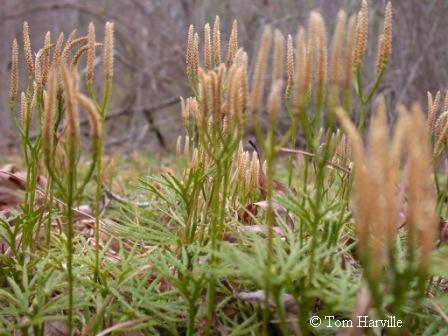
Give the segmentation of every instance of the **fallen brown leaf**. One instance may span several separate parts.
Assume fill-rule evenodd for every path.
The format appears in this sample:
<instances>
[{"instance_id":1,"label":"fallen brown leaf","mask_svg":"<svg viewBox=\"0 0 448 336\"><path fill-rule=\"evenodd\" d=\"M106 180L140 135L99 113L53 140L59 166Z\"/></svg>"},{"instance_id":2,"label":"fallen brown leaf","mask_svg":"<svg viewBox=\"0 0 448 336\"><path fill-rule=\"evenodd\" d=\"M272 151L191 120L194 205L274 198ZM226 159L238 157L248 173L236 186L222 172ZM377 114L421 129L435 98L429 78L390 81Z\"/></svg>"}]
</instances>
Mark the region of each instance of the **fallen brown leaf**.
<instances>
[{"instance_id":1,"label":"fallen brown leaf","mask_svg":"<svg viewBox=\"0 0 448 336\"><path fill-rule=\"evenodd\" d=\"M239 222L240 221L245 224L253 224L253 219L252 217L257 215L257 210L258 206L253 203L249 203L241 212L242 213L238 215Z\"/></svg>"}]
</instances>

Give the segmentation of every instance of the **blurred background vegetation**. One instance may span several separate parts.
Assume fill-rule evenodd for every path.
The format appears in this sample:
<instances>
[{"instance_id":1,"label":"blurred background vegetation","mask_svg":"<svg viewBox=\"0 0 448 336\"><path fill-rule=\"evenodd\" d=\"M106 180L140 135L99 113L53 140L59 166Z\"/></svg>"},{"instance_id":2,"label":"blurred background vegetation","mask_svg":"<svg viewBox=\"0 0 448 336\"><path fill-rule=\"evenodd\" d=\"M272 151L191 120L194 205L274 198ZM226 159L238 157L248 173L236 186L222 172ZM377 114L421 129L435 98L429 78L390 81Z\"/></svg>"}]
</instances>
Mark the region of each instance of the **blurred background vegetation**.
<instances>
[{"instance_id":1,"label":"blurred background vegetation","mask_svg":"<svg viewBox=\"0 0 448 336\"><path fill-rule=\"evenodd\" d=\"M245 48L250 58L255 54L262 27L267 24L282 30L284 34L295 34L299 25L306 25L309 12L316 9L323 13L330 35L333 31L337 12L342 7L351 15L359 9L360 1L356 0L123 0L0 0L0 96L0 133L0 154L18 150L19 145L17 133L12 126L8 111L7 96L9 84L10 50L11 41L16 37L21 47L21 32L23 20L29 21L33 47L41 46L46 32L50 29L53 42L60 31L64 31L66 38L73 28L79 28L79 35L86 33L88 23L92 21L96 26L98 39L102 39L102 29L106 21L115 21L116 33L116 56L113 101L109 112L106 150L132 152L142 149L169 151L174 149L175 140L181 129L179 97L191 95L186 85L184 48L188 27L191 23L200 31L206 21L213 22L215 15L221 16L222 41L225 48L233 18L239 21L239 44ZM426 106L426 91L447 90L448 76L448 23L448 0L394 0L393 4L394 10L394 27L393 56L380 91L385 96L391 111L397 103L410 103L416 101ZM371 0L369 16L371 31L366 61L374 71L377 41L372 40L381 26L386 0ZM25 65L21 64L21 76L25 76ZM96 71L101 71L100 56Z\"/></svg>"}]
</instances>

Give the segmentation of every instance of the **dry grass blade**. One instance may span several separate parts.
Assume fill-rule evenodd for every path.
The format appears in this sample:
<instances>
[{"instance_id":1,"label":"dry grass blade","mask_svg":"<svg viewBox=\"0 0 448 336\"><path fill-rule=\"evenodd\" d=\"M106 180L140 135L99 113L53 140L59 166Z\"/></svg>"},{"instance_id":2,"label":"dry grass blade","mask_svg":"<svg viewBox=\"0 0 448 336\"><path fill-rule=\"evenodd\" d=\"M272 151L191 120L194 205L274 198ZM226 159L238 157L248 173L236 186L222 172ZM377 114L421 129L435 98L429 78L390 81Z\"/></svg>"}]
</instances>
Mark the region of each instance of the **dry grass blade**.
<instances>
[{"instance_id":1,"label":"dry grass blade","mask_svg":"<svg viewBox=\"0 0 448 336\"><path fill-rule=\"evenodd\" d=\"M125 330L146 322L150 320L151 318L146 317L144 318L137 319L135 320L131 320L116 324L106 329L105 329L96 335L97 336L104 336L111 333L115 331Z\"/></svg>"}]
</instances>

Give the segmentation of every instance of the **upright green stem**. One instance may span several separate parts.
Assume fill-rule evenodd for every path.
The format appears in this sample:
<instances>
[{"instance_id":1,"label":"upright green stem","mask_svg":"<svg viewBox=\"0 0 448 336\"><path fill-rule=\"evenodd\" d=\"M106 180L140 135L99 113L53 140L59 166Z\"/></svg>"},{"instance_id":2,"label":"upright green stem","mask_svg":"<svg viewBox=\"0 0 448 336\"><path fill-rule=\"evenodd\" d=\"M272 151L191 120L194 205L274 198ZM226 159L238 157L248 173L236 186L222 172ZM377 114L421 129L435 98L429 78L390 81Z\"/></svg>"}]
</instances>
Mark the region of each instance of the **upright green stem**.
<instances>
[{"instance_id":1,"label":"upright green stem","mask_svg":"<svg viewBox=\"0 0 448 336\"><path fill-rule=\"evenodd\" d=\"M101 136L99 140L98 152L99 151L97 160L96 164L96 168L97 180L95 194L95 266L94 277L97 282L99 279L100 255L99 251L100 237L100 221L101 203L102 181L101 177L102 165L102 144L103 140Z\"/></svg>"},{"instance_id":2,"label":"upright green stem","mask_svg":"<svg viewBox=\"0 0 448 336\"><path fill-rule=\"evenodd\" d=\"M263 316L265 332L267 332L268 319L269 313L269 306L268 301L271 294L271 277L273 258L274 251L273 247L274 233L273 228L274 224L273 193L274 158L276 153L275 142L275 126L273 122L271 122L268 131L267 141L265 146L267 166L266 179L266 196L268 205L267 210L267 249L265 281L265 307Z\"/></svg>"},{"instance_id":3,"label":"upright green stem","mask_svg":"<svg viewBox=\"0 0 448 336\"><path fill-rule=\"evenodd\" d=\"M364 132L366 115L366 111L367 105L363 103L361 103L359 119L358 126L358 130L360 134L363 134Z\"/></svg>"},{"instance_id":4,"label":"upright green stem","mask_svg":"<svg viewBox=\"0 0 448 336\"><path fill-rule=\"evenodd\" d=\"M358 125L358 129L361 134L363 134L365 126L366 110L368 105L373 98L374 94L378 89L386 70L384 67L381 71L377 76L375 82L372 87L364 97L364 95L362 90L362 86L361 71L359 67L357 70L357 84L356 91L360 99L361 105L360 113L360 117Z\"/></svg>"},{"instance_id":5,"label":"upright green stem","mask_svg":"<svg viewBox=\"0 0 448 336\"><path fill-rule=\"evenodd\" d=\"M73 289L74 285L73 278L73 269L72 262L73 248L72 244L73 226L73 211L75 188L76 166L71 163L69 168L67 180L68 180L67 193L66 211L67 221L67 259L68 281L68 294L69 298L68 311L68 335L72 336L73 326Z\"/></svg>"},{"instance_id":6,"label":"upright green stem","mask_svg":"<svg viewBox=\"0 0 448 336\"><path fill-rule=\"evenodd\" d=\"M49 247L50 246L51 234L52 214L53 210L53 201L54 197L53 184L51 179L50 178L48 182L49 190L49 207L47 219L47 238L46 236L47 243L47 247Z\"/></svg>"},{"instance_id":7,"label":"upright green stem","mask_svg":"<svg viewBox=\"0 0 448 336\"><path fill-rule=\"evenodd\" d=\"M210 330L213 317L215 296L216 288L216 281L215 276L213 270L215 266L216 261L215 252L217 248L218 240L218 231L220 224L220 213L221 215L219 198L220 190L221 186L222 174L221 162L217 161L217 174L214 180L213 194L211 195L212 199L211 208L213 212L212 216L211 237L212 253L210 263L211 272L208 286L207 297L207 322L205 331L206 335L210 335Z\"/></svg>"},{"instance_id":8,"label":"upright green stem","mask_svg":"<svg viewBox=\"0 0 448 336\"><path fill-rule=\"evenodd\" d=\"M100 258L100 251L99 247L100 243L100 216L101 208L102 176L101 178L102 170L102 163L103 147L104 135L103 130L100 135L98 140L97 140L96 144L91 144L97 146L96 150L96 163L95 161L96 169L96 177L97 179L95 195L95 269L94 276L97 282L99 278ZM112 87L112 83L109 79L105 83L105 87L103 101L99 111L101 120L101 125L104 126L106 113L109 105ZM94 97L93 88L90 88L89 90L92 100Z\"/></svg>"}]
</instances>

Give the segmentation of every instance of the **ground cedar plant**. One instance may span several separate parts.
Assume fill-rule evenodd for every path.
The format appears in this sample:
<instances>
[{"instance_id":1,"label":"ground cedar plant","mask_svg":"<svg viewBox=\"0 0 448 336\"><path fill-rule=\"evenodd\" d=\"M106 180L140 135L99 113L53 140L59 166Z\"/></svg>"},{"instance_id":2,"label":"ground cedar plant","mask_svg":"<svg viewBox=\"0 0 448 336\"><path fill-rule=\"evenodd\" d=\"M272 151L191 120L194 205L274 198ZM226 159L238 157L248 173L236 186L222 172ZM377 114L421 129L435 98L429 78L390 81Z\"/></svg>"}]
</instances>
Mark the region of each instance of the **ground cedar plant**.
<instances>
[{"instance_id":1,"label":"ground cedar plant","mask_svg":"<svg viewBox=\"0 0 448 336\"><path fill-rule=\"evenodd\" d=\"M392 3L385 6L382 27L369 26L367 1L362 0L358 14L349 15L341 9L331 30L318 12L311 12L307 23L292 37L266 25L260 38L257 55L248 55L238 43L238 24L235 20L226 46L221 46L220 17L199 31L191 25L187 32L186 77L193 96L180 99L185 134L179 137L170 166L164 169L146 168L131 171L127 179L136 195L117 189L121 166L103 154L104 127L112 91L114 23L106 23L103 42L98 42L93 23L88 26L87 34L78 36L75 29L66 39L62 32L55 40L48 32L41 48L31 47L28 24L24 22L22 42L12 42L9 108L21 138L23 163L17 167L8 164L0 170L0 335L429 335L448 335L448 273L447 174L440 168L445 160L448 131L448 96L428 94L427 112L416 104L391 110L378 92L392 52ZM364 62L368 42L378 40L376 64ZM23 84L19 79L19 54L26 66ZM87 144L81 135L81 122L91 129ZM289 119L288 129L280 131L279 118ZM102 53L102 75L95 59ZM78 72L78 64L85 64L85 70ZM102 81L101 91L92 84Z\"/></svg>"}]
</instances>

